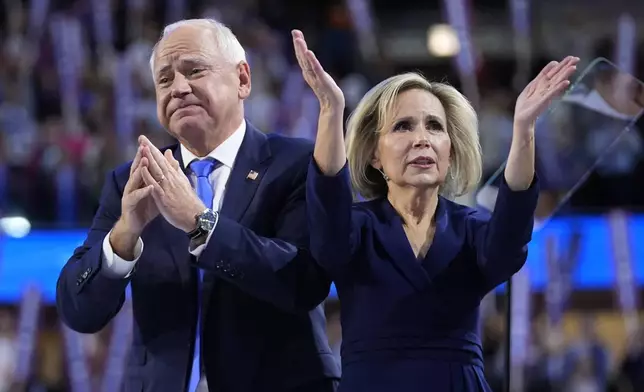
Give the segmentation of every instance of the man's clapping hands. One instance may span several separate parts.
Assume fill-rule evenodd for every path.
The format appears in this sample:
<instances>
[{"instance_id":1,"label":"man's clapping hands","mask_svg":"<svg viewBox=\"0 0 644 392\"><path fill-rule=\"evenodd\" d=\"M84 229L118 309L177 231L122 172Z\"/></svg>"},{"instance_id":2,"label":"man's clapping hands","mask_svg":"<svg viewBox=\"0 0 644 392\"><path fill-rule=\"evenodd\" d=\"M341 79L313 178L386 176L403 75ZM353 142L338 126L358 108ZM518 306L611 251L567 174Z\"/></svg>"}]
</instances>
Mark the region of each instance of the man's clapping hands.
<instances>
[{"instance_id":1,"label":"man's clapping hands","mask_svg":"<svg viewBox=\"0 0 644 392\"><path fill-rule=\"evenodd\" d=\"M172 225L188 233L196 227L195 217L206 208L195 192L177 160L173 156L171 150L166 150L164 154L144 136L139 136L139 146L131 167L129 179L124 189L121 204L121 216L110 236L110 243L115 253L127 261L135 259L134 250L137 242L147 224L160 214Z\"/></svg>"}]
</instances>

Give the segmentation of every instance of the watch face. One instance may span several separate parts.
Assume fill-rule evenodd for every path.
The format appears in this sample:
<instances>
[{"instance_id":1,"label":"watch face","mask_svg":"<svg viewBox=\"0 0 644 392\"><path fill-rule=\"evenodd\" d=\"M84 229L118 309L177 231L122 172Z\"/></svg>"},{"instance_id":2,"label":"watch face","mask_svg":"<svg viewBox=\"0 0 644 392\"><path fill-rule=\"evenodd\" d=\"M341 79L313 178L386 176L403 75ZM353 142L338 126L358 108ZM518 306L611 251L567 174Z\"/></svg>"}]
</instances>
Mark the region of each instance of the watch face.
<instances>
[{"instance_id":1,"label":"watch face","mask_svg":"<svg viewBox=\"0 0 644 392\"><path fill-rule=\"evenodd\" d=\"M213 229L216 222L217 213L211 210L206 211L200 215L199 220L199 226L202 230L206 231L210 231Z\"/></svg>"}]
</instances>

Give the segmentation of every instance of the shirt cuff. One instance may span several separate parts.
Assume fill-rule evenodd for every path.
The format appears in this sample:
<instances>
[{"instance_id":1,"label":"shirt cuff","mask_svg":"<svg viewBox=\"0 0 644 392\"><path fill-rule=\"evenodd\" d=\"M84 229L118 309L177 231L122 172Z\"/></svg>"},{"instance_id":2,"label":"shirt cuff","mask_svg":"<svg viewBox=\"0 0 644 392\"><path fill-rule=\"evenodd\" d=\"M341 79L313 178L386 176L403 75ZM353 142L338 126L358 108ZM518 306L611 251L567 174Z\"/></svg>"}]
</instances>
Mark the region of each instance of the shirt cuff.
<instances>
[{"instance_id":1,"label":"shirt cuff","mask_svg":"<svg viewBox=\"0 0 644 392\"><path fill-rule=\"evenodd\" d=\"M134 260L125 260L114 253L114 252L109 240L111 232L111 230L103 240L103 250L102 267L101 271L109 277L116 278L129 278L133 271L143 251L144 245L142 239L138 238L137 242L134 249Z\"/></svg>"},{"instance_id":2,"label":"shirt cuff","mask_svg":"<svg viewBox=\"0 0 644 392\"><path fill-rule=\"evenodd\" d=\"M208 234L208 235L205 240L198 241L191 241L189 247L189 252L198 259L199 257L209 242L212 235L214 231L214 227Z\"/></svg>"}]
</instances>

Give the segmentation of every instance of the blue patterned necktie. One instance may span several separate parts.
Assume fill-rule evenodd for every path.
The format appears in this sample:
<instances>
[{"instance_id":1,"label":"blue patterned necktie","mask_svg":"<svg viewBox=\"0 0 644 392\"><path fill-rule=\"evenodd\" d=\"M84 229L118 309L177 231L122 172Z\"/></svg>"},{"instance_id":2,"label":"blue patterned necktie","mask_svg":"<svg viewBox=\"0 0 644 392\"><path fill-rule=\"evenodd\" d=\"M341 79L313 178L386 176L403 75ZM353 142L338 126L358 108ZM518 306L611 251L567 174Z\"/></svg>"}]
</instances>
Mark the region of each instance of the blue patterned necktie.
<instances>
[{"instance_id":1,"label":"blue patterned necktie","mask_svg":"<svg viewBox=\"0 0 644 392\"><path fill-rule=\"evenodd\" d=\"M197 176L196 190L199 197L206 207L212 209L213 205L214 191L210 183L208 178L215 168L216 162L214 159L209 158L201 160L194 160L189 165L190 169ZM188 392L195 392L202 376L201 371L201 357L200 353L201 349L200 343L201 337L202 314L201 313L203 272L199 268L198 287L197 297L198 301L197 307L198 311L197 325L195 339L194 357L190 377Z\"/></svg>"}]
</instances>

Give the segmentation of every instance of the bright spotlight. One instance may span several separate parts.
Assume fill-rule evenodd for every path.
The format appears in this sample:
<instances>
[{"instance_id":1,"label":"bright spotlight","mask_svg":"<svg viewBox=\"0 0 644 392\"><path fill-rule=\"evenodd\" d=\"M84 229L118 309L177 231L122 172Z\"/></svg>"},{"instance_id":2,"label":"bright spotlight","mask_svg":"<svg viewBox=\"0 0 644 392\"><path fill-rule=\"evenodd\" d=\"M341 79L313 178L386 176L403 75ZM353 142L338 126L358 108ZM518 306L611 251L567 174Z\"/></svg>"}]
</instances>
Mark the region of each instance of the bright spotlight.
<instances>
[{"instance_id":1,"label":"bright spotlight","mask_svg":"<svg viewBox=\"0 0 644 392\"><path fill-rule=\"evenodd\" d=\"M0 218L0 232L2 232L6 235L10 237L16 238L20 238L24 237L29 234L31 227L29 220L24 217L18 216L8 217Z\"/></svg>"},{"instance_id":2,"label":"bright spotlight","mask_svg":"<svg viewBox=\"0 0 644 392\"><path fill-rule=\"evenodd\" d=\"M456 32L450 25L444 24L438 24L429 27L427 34L427 47L430 54L437 57L452 57L459 53L461 46Z\"/></svg>"}]
</instances>

